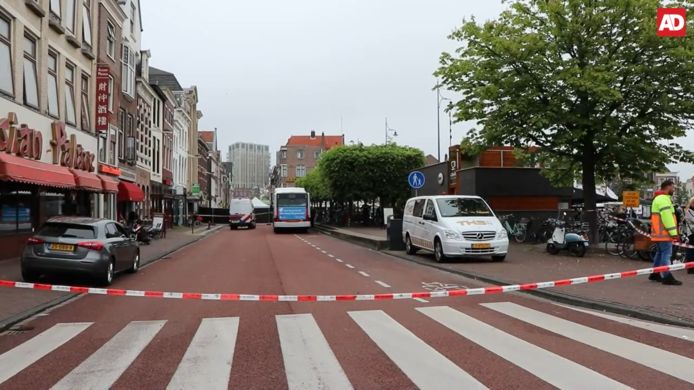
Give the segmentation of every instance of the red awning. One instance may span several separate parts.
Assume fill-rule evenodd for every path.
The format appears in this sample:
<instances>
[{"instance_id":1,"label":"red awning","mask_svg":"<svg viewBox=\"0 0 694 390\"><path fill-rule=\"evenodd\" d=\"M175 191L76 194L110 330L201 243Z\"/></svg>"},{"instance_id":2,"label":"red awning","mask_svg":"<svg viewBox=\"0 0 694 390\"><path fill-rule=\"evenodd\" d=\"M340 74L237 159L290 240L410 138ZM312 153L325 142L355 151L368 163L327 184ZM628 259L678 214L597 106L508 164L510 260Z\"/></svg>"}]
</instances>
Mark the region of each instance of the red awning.
<instances>
[{"instance_id":1,"label":"red awning","mask_svg":"<svg viewBox=\"0 0 694 390\"><path fill-rule=\"evenodd\" d=\"M33 184L42 186L62 188L72 188L76 187L76 183L75 176L65 167L22 158L6 153L0 151L0 180L17 182Z\"/></svg>"},{"instance_id":2,"label":"red awning","mask_svg":"<svg viewBox=\"0 0 694 390\"><path fill-rule=\"evenodd\" d=\"M98 192L103 192L103 186L101 181L97 175L86 171L74 169L70 169L70 172L74 175L76 183L78 188L84 190Z\"/></svg>"},{"instance_id":3,"label":"red awning","mask_svg":"<svg viewBox=\"0 0 694 390\"><path fill-rule=\"evenodd\" d=\"M128 202L143 202L145 197L143 192L136 184L124 181L120 181L118 185L118 193L117 200L121 202L125 201Z\"/></svg>"},{"instance_id":4,"label":"red awning","mask_svg":"<svg viewBox=\"0 0 694 390\"><path fill-rule=\"evenodd\" d=\"M98 176L101 182L103 187L103 191L106 193L118 193L119 191L119 183L118 179L115 178L110 176L102 175L99 174Z\"/></svg>"}]
</instances>

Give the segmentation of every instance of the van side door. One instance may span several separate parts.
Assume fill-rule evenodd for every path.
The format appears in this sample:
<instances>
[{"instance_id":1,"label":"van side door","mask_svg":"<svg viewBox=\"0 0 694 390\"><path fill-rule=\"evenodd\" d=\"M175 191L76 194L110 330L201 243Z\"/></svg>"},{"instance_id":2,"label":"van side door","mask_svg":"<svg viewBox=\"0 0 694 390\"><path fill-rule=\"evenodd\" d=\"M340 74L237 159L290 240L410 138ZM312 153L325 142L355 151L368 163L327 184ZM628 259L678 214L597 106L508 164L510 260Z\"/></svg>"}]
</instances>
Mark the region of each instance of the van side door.
<instances>
[{"instance_id":1,"label":"van side door","mask_svg":"<svg viewBox=\"0 0 694 390\"><path fill-rule=\"evenodd\" d=\"M438 219L435 206L433 199L428 199L424 208L422 220L422 239L425 240L430 247L433 248L434 238L441 229Z\"/></svg>"},{"instance_id":2,"label":"van side door","mask_svg":"<svg viewBox=\"0 0 694 390\"><path fill-rule=\"evenodd\" d=\"M416 199L414 205L412 219L412 232L411 234L414 245L422 248L429 249L430 245L425 241L424 236L424 222L422 218L425 205L427 199Z\"/></svg>"}]
</instances>

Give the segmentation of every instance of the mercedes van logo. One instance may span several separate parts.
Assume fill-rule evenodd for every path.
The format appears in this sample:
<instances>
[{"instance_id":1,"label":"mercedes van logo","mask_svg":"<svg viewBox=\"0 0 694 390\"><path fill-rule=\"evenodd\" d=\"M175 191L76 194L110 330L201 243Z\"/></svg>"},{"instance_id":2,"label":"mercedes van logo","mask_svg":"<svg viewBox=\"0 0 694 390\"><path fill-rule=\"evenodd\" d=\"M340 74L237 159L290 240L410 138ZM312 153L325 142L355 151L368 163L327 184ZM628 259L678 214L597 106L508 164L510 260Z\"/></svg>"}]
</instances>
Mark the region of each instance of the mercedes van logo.
<instances>
[{"instance_id":1,"label":"mercedes van logo","mask_svg":"<svg viewBox=\"0 0 694 390\"><path fill-rule=\"evenodd\" d=\"M476 237L478 240L482 240L484 238L484 234L482 232L478 232L476 236Z\"/></svg>"}]
</instances>

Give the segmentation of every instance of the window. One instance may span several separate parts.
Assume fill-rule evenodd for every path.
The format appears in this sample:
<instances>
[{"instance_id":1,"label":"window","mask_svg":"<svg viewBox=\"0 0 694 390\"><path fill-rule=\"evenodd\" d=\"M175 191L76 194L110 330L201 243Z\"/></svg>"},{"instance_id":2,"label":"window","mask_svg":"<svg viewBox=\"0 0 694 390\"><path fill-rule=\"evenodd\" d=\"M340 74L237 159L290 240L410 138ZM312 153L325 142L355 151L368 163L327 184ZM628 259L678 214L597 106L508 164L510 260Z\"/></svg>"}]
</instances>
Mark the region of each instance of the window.
<instances>
[{"instance_id":1,"label":"window","mask_svg":"<svg viewBox=\"0 0 694 390\"><path fill-rule=\"evenodd\" d=\"M0 235L11 235L26 232L31 232L32 228L32 212L31 203L32 194L28 191L14 191L0 190Z\"/></svg>"},{"instance_id":2,"label":"window","mask_svg":"<svg viewBox=\"0 0 694 390\"><path fill-rule=\"evenodd\" d=\"M39 109L38 96L37 72L36 39L28 35L25 35L24 42L24 68L23 66L24 73L23 77L24 87L24 104Z\"/></svg>"},{"instance_id":3,"label":"window","mask_svg":"<svg viewBox=\"0 0 694 390\"><path fill-rule=\"evenodd\" d=\"M91 18L90 5L90 0L85 0L83 3L83 30L82 34L83 42L84 43L91 48L92 44Z\"/></svg>"},{"instance_id":4,"label":"window","mask_svg":"<svg viewBox=\"0 0 694 390\"><path fill-rule=\"evenodd\" d=\"M436 219L436 213L434 204L432 200L428 200L426 204L424 212L424 216L425 216L431 219Z\"/></svg>"},{"instance_id":5,"label":"window","mask_svg":"<svg viewBox=\"0 0 694 390\"><path fill-rule=\"evenodd\" d=\"M89 76L85 74L82 74L81 81L81 125L83 130L87 131L91 131L90 125L89 112Z\"/></svg>"},{"instance_id":6,"label":"window","mask_svg":"<svg viewBox=\"0 0 694 390\"><path fill-rule=\"evenodd\" d=\"M76 122L75 99L74 87L75 67L70 64L66 64L65 71L65 102L66 118L66 122L75 126Z\"/></svg>"},{"instance_id":7,"label":"window","mask_svg":"<svg viewBox=\"0 0 694 390\"><path fill-rule=\"evenodd\" d=\"M287 157L287 152L286 150L282 150L281 154L281 158L284 159L288 158Z\"/></svg>"},{"instance_id":8,"label":"window","mask_svg":"<svg viewBox=\"0 0 694 390\"><path fill-rule=\"evenodd\" d=\"M126 122L126 114L125 110L121 108L119 111L119 118L118 141L118 157L120 160L124 159L125 143L124 138L124 134Z\"/></svg>"},{"instance_id":9,"label":"window","mask_svg":"<svg viewBox=\"0 0 694 390\"><path fill-rule=\"evenodd\" d=\"M110 141L109 156L109 164L115 166L116 164L116 159L117 149L118 147L117 142L119 135L115 129L111 128L109 136Z\"/></svg>"},{"instance_id":10,"label":"window","mask_svg":"<svg viewBox=\"0 0 694 390\"><path fill-rule=\"evenodd\" d=\"M0 13L0 69L11 70L8 72L6 71L0 72L0 91L12 95L14 95L11 54L11 27L10 20L6 18Z\"/></svg>"},{"instance_id":11,"label":"window","mask_svg":"<svg viewBox=\"0 0 694 390\"><path fill-rule=\"evenodd\" d=\"M61 18L61 7L60 0L50 0L50 13L52 17L59 19Z\"/></svg>"},{"instance_id":12,"label":"window","mask_svg":"<svg viewBox=\"0 0 694 390\"><path fill-rule=\"evenodd\" d=\"M51 116L55 117L59 117L58 98L58 87L57 70L58 58L56 52L49 51L48 56L48 83L47 87L48 91L48 112Z\"/></svg>"},{"instance_id":13,"label":"window","mask_svg":"<svg viewBox=\"0 0 694 390\"><path fill-rule=\"evenodd\" d=\"M127 46L123 44L122 59L122 91L132 97L135 97L134 89L135 85L135 63L134 52Z\"/></svg>"},{"instance_id":14,"label":"window","mask_svg":"<svg viewBox=\"0 0 694 390\"><path fill-rule=\"evenodd\" d=\"M130 16L130 26L131 34L135 35L136 8L134 4L135 3L131 3Z\"/></svg>"},{"instance_id":15,"label":"window","mask_svg":"<svg viewBox=\"0 0 694 390\"><path fill-rule=\"evenodd\" d=\"M114 92L114 81L113 77L109 75L108 87L109 91L109 95L108 102L109 112L113 113L113 109L114 99L113 100Z\"/></svg>"},{"instance_id":16,"label":"window","mask_svg":"<svg viewBox=\"0 0 694 390\"><path fill-rule=\"evenodd\" d=\"M493 216L492 212L484 201L478 198L459 198L448 198L438 199L437 202L441 216L444 218L453 217L474 217Z\"/></svg>"},{"instance_id":17,"label":"window","mask_svg":"<svg viewBox=\"0 0 694 390\"><path fill-rule=\"evenodd\" d=\"M297 157L300 161L301 160L304 158L304 151L302 150L298 150L297 153Z\"/></svg>"},{"instance_id":18,"label":"window","mask_svg":"<svg viewBox=\"0 0 694 390\"><path fill-rule=\"evenodd\" d=\"M288 168L286 164L282 164L281 167L281 177L285 177L284 178L288 177Z\"/></svg>"},{"instance_id":19,"label":"window","mask_svg":"<svg viewBox=\"0 0 694 390\"><path fill-rule=\"evenodd\" d=\"M412 215L416 217L422 217L423 212L425 203L425 199L419 199L415 201L415 202L413 210Z\"/></svg>"},{"instance_id":20,"label":"window","mask_svg":"<svg viewBox=\"0 0 694 390\"><path fill-rule=\"evenodd\" d=\"M314 151L314 160L318 160L319 157L321 153L321 151Z\"/></svg>"},{"instance_id":21,"label":"window","mask_svg":"<svg viewBox=\"0 0 694 390\"><path fill-rule=\"evenodd\" d=\"M304 177L306 174L306 167L303 165L297 165L296 168L296 177Z\"/></svg>"},{"instance_id":22,"label":"window","mask_svg":"<svg viewBox=\"0 0 694 390\"><path fill-rule=\"evenodd\" d=\"M109 223L106 225L105 234L107 239L114 238L118 238L120 237L120 233L119 233L115 223Z\"/></svg>"},{"instance_id":23,"label":"window","mask_svg":"<svg viewBox=\"0 0 694 390\"><path fill-rule=\"evenodd\" d=\"M64 19L66 29L74 34L75 28L75 0L66 0L66 8L65 21Z\"/></svg>"},{"instance_id":24,"label":"window","mask_svg":"<svg viewBox=\"0 0 694 390\"><path fill-rule=\"evenodd\" d=\"M107 22L107 55L112 59L114 59L115 53L116 38L115 37L115 27L109 22Z\"/></svg>"}]
</instances>

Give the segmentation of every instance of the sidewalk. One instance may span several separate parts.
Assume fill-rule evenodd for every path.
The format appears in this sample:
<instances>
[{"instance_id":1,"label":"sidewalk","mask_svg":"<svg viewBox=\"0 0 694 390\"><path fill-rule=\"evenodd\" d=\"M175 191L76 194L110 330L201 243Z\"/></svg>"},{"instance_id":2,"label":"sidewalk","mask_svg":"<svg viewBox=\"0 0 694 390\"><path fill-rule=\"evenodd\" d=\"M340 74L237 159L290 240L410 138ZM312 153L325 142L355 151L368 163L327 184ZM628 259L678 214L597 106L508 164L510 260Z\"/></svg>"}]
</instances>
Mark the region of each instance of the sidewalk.
<instances>
[{"instance_id":1,"label":"sidewalk","mask_svg":"<svg viewBox=\"0 0 694 390\"><path fill-rule=\"evenodd\" d=\"M30 316L66 301L75 296L75 294L59 292L20 289L0 288L0 331ZM207 230L207 225L196 227L194 235L189 228L176 228L168 230L166 238L155 240L149 245L141 245L141 265L145 265L161 258L187 245L203 238L207 235L226 227L226 225L214 225L211 230ZM0 279L7 280L22 281L19 258L0 261ZM71 283L69 279L55 281L66 284Z\"/></svg>"},{"instance_id":2,"label":"sidewalk","mask_svg":"<svg viewBox=\"0 0 694 390\"><path fill-rule=\"evenodd\" d=\"M650 267L650 262L638 260L627 260L610 255L590 252L583 259L561 254L555 256L539 251L535 247L527 245L511 245L506 261L501 263L491 262L485 259L454 259L442 264L436 263L432 255L423 252L414 256L410 256L401 251L384 251L397 257L453 272L497 285L551 281L593 275L619 272ZM674 272L675 277L684 282L683 286L667 286L647 280L645 276L582 285L558 287L534 292L535 295L568 303L654 320L694 325L694 276L682 271Z\"/></svg>"},{"instance_id":3,"label":"sidewalk","mask_svg":"<svg viewBox=\"0 0 694 390\"><path fill-rule=\"evenodd\" d=\"M344 240L349 241L377 250L383 250L388 248L387 233L385 228L371 227L336 227L328 225L317 224L313 227L325 234L328 234Z\"/></svg>"}]
</instances>

